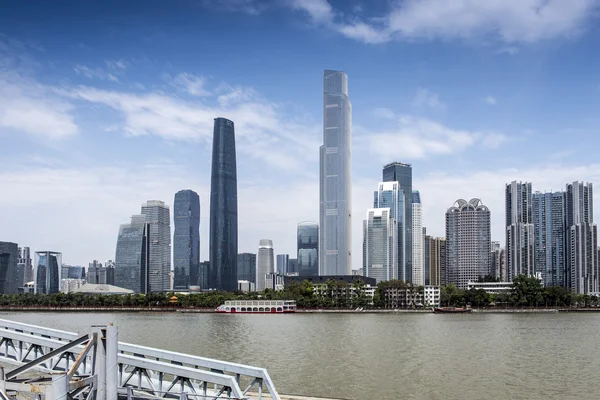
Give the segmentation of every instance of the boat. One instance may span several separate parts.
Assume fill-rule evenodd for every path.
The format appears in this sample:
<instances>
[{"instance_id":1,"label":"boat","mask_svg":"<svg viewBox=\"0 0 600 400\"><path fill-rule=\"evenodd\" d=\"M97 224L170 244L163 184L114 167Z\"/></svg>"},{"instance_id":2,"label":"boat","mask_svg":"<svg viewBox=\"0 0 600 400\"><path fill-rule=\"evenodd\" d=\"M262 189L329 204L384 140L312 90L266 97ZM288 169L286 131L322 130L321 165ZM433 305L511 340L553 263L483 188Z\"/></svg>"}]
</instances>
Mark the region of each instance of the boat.
<instances>
[{"instance_id":1,"label":"boat","mask_svg":"<svg viewBox=\"0 0 600 400\"><path fill-rule=\"evenodd\" d=\"M296 300L233 300L231 301L225 301L225 303L216 308L215 312L218 313L247 314L268 314L291 313L296 312Z\"/></svg>"},{"instance_id":2,"label":"boat","mask_svg":"<svg viewBox=\"0 0 600 400\"><path fill-rule=\"evenodd\" d=\"M434 308L434 312L437 313L468 313L472 312L472 309L468 306L466 307L459 307L461 308L455 307L440 307Z\"/></svg>"}]
</instances>

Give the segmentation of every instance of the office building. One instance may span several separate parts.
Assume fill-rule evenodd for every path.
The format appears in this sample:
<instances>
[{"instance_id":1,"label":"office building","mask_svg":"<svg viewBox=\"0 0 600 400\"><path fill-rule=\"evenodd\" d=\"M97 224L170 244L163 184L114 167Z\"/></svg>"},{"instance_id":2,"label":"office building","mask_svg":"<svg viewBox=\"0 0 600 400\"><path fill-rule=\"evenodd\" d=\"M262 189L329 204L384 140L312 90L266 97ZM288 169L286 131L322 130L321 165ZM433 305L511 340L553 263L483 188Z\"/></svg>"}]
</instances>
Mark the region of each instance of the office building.
<instances>
[{"instance_id":1,"label":"office building","mask_svg":"<svg viewBox=\"0 0 600 400\"><path fill-rule=\"evenodd\" d=\"M209 288L209 284L210 262L208 261L204 261L200 263L198 277L198 287L202 290L208 290Z\"/></svg>"},{"instance_id":2,"label":"office building","mask_svg":"<svg viewBox=\"0 0 600 400\"><path fill-rule=\"evenodd\" d=\"M34 292L41 294L49 294L58 293L60 290L61 276L62 254L58 252L48 251L36 251L34 257L34 263L35 267L34 274Z\"/></svg>"},{"instance_id":3,"label":"office building","mask_svg":"<svg viewBox=\"0 0 600 400\"><path fill-rule=\"evenodd\" d=\"M208 278L209 288L226 291L236 291L237 289L238 222L237 187L237 178L235 136L234 122L224 118L215 118L214 123L211 176L210 213L210 225L209 246L210 268Z\"/></svg>"},{"instance_id":4,"label":"office building","mask_svg":"<svg viewBox=\"0 0 600 400\"><path fill-rule=\"evenodd\" d=\"M272 272L265 275L264 279L264 283L265 289L269 289L273 291L280 291L284 289L284 279L285 275L276 272Z\"/></svg>"},{"instance_id":5,"label":"office building","mask_svg":"<svg viewBox=\"0 0 600 400\"><path fill-rule=\"evenodd\" d=\"M238 281L248 281L256 284L256 263L257 259L256 254L250 253L242 253L237 255L237 273Z\"/></svg>"},{"instance_id":6,"label":"office building","mask_svg":"<svg viewBox=\"0 0 600 400\"><path fill-rule=\"evenodd\" d=\"M298 274L299 276L298 267L298 259L293 258L295 259L290 258L288 262L288 274ZM317 272L318 274L318 269Z\"/></svg>"},{"instance_id":7,"label":"office building","mask_svg":"<svg viewBox=\"0 0 600 400\"><path fill-rule=\"evenodd\" d=\"M319 227L317 223L305 221L298 224L297 229L297 268L289 272L298 272L299 276L315 276L319 274Z\"/></svg>"},{"instance_id":8,"label":"office building","mask_svg":"<svg viewBox=\"0 0 600 400\"><path fill-rule=\"evenodd\" d=\"M412 169L411 165L398 162L394 162L384 166L383 171L383 182L398 182L397 189L402 197L398 202L400 209L399 215L395 217L398 225L398 258L399 262L398 269L398 279L412 283L412 248L413 244L412 235L413 228L412 223Z\"/></svg>"},{"instance_id":9,"label":"office building","mask_svg":"<svg viewBox=\"0 0 600 400\"><path fill-rule=\"evenodd\" d=\"M133 215L129 224L122 224L119 229L117 241L115 261L115 282L116 286L131 290L136 293L145 294L150 291L149 286L148 266L150 258L150 230L145 215Z\"/></svg>"},{"instance_id":10,"label":"office building","mask_svg":"<svg viewBox=\"0 0 600 400\"><path fill-rule=\"evenodd\" d=\"M273 244L272 240L265 239L261 239L259 243L259 247L257 259L256 289L258 292L263 291L266 287L266 274L272 274L275 272L274 259L274 253Z\"/></svg>"},{"instance_id":11,"label":"office building","mask_svg":"<svg viewBox=\"0 0 600 400\"><path fill-rule=\"evenodd\" d=\"M256 291L254 282L249 281L245 280L238 280L238 291L245 293L249 293L254 292Z\"/></svg>"},{"instance_id":12,"label":"office building","mask_svg":"<svg viewBox=\"0 0 600 400\"><path fill-rule=\"evenodd\" d=\"M426 271L430 271L425 275L429 278L426 281L425 285L436 286L445 285L446 279L445 280L446 264L446 242L445 238L435 238L431 236L425 236L425 250L426 254L425 256L426 262L424 267Z\"/></svg>"},{"instance_id":13,"label":"office building","mask_svg":"<svg viewBox=\"0 0 600 400\"><path fill-rule=\"evenodd\" d=\"M351 201L351 118L352 110L348 95L348 76L341 71L324 70L323 121L323 144L320 148L320 194L319 249L319 275L346 275L352 272L352 263L351 250L352 246Z\"/></svg>"},{"instance_id":14,"label":"office building","mask_svg":"<svg viewBox=\"0 0 600 400\"><path fill-rule=\"evenodd\" d=\"M544 286L554 286L567 287L567 253L566 242L567 238L566 219L566 194L562 192L544 193L536 192L532 197L532 201L534 233L534 261L535 271L541 275Z\"/></svg>"},{"instance_id":15,"label":"office building","mask_svg":"<svg viewBox=\"0 0 600 400\"><path fill-rule=\"evenodd\" d=\"M184 290L197 285L200 259L200 202L199 195L195 192L191 190L181 190L176 193L174 198L173 215L174 226L173 247L174 280L173 285L175 290Z\"/></svg>"},{"instance_id":16,"label":"office building","mask_svg":"<svg viewBox=\"0 0 600 400\"><path fill-rule=\"evenodd\" d=\"M404 203L404 197L403 192L399 189L400 184L394 180L390 182L380 182L377 189L374 193L374 199L373 208L389 208L391 216L395 221L398 231L396 235L397 246L396 255L397 262L395 266L397 278L402 280L406 277L405 262L404 257L406 254L403 238L405 237L404 230L397 227L401 225L404 226L405 222Z\"/></svg>"},{"instance_id":17,"label":"office building","mask_svg":"<svg viewBox=\"0 0 600 400\"><path fill-rule=\"evenodd\" d=\"M280 274L285 274L288 272L289 258L289 254L280 254L276 255L276 272Z\"/></svg>"},{"instance_id":18,"label":"office building","mask_svg":"<svg viewBox=\"0 0 600 400\"><path fill-rule=\"evenodd\" d=\"M500 242L494 241L491 248L492 249L491 260L490 275L495 278L504 281L506 268L505 263L506 255L505 251L501 246Z\"/></svg>"},{"instance_id":19,"label":"office building","mask_svg":"<svg viewBox=\"0 0 600 400\"><path fill-rule=\"evenodd\" d=\"M593 221L593 187L591 183L575 182L566 186L566 216L567 238L567 260L568 271L566 275L568 288L574 293L583 294L598 293L598 289L597 228Z\"/></svg>"},{"instance_id":20,"label":"office building","mask_svg":"<svg viewBox=\"0 0 600 400\"><path fill-rule=\"evenodd\" d=\"M150 238L150 242L148 271L149 292L168 292L171 288L170 282L171 262L171 241L170 218L170 211L168 206L162 201L152 200L142 204L141 214L146 216L146 222L149 226Z\"/></svg>"},{"instance_id":21,"label":"office building","mask_svg":"<svg viewBox=\"0 0 600 400\"><path fill-rule=\"evenodd\" d=\"M33 269L33 263L32 261L30 247L23 247L19 249L19 257L18 266L19 270L18 277L18 286L20 287L24 286L26 282L31 282L34 280Z\"/></svg>"},{"instance_id":22,"label":"office building","mask_svg":"<svg viewBox=\"0 0 600 400\"><path fill-rule=\"evenodd\" d=\"M412 206L412 237L413 241L412 250L412 284L419 286L425 286L425 279L424 260L425 262L424 247L423 220L423 210L421 202L420 193L417 191L413 191Z\"/></svg>"},{"instance_id":23,"label":"office building","mask_svg":"<svg viewBox=\"0 0 600 400\"><path fill-rule=\"evenodd\" d=\"M62 264L61 269L61 279L74 279L81 280L86 279L85 268L81 266L75 266L64 264Z\"/></svg>"},{"instance_id":24,"label":"office building","mask_svg":"<svg viewBox=\"0 0 600 400\"><path fill-rule=\"evenodd\" d=\"M5 242L0 242L0 294L14 294L18 293L19 283L18 275L19 253L19 249L17 243Z\"/></svg>"},{"instance_id":25,"label":"office building","mask_svg":"<svg viewBox=\"0 0 600 400\"><path fill-rule=\"evenodd\" d=\"M114 263L108 261L104 266L96 260L92 261L94 262L88 264L88 271L86 277L87 283L94 284L107 285L115 285L115 272Z\"/></svg>"},{"instance_id":26,"label":"office building","mask_svg":"<svg viewBox=\"0 0 600 400\"><path fill-rule=\"evenodd\" d=\"M446 237L447 283L453 283L460 289L466 289L469 281L476 281L481 277L489 275L491 263L491 215L489 210L478 198L467 201L459 198L446 213Z\"/></svg>"},{"instance_id":27,"label":"office building","mask_svg":"<svg viewBox=\"0 0 600 400\"><path fill-rule=\"evenodd\" d=\"M509 278L512 281L516 276L521 275L533 276L535 272L534 265L534 242L533 238L534 230L532 212L532 184L513 181L512 183L506 185L505 194L506 216L506 248Z\"/></svg>"},{"instance_id":28,"label":"office building","mask_svg":"<svg viewBox=\"0 0 600 400\"><path fill-rule=\"evenodd\" d=\"M366 220L363 221L363 275L367 277L376 279L376 283L397 279L397 271L395 267L397 264L397 227L396 222L392 217L390 208L375 208L367 210Z\"/></svg>"}]
</instances>

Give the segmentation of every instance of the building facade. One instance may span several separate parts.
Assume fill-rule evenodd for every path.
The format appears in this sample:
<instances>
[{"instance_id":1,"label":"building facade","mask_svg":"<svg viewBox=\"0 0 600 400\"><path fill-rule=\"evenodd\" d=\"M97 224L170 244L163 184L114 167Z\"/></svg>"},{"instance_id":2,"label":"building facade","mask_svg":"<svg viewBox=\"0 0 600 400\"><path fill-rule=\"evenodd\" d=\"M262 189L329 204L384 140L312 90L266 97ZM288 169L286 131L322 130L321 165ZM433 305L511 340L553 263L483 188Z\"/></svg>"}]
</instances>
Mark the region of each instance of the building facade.
<instances>
[{"instance_id":1,"label":"building facade","mask_svg":"<svg viewBox=\"0 0 600 400\"><path fill-rule=\"evenodd\" d=\"M506 246L508 277L512 281L516 276L521 275L533 276L535 274L534 259L534 230L532 208L532 184L513 181L512 183L506 185L505 194L506 218Z\"/></svg>"},{"instance_id":2,"label":"building facade","mask_svg":"<svg viewBox=\"0 0 600 400\"><path fill-rule=\"evenodd\" d=\"M289 254L280 254L276 255L276 272L280 274L285 274L288 272L289 262Z\"/></svg>"},{"instance_id":3,"label":"building facade","mask_svg":"<svg viewBox=\"0 0 600 400\"><path fill-rule=\"evenodd\" d=\"M556 286L567 287L567 255L566 240L567 236L566 221L566 196L565 192L544 193L537 192L532 196L533 210L534 238L534 259L535 271L541 275L545 286Z\"/></svg>"},{"instance_id":4,"label":"building facade","mask_svg":"<svg viewBox=\"0 0 600 400\"><path fill-rule=\"evenodd\" d=\"M48 251L35 251L34 263L35 267L34 274L34 293L49 294L58 293L60 290L61 278L62 254L58 252Z\"/></svg>"},{"instance_id":5,"label":"building facade","mask_svg":"<svg viewBox=\"0 0 600 400\"><path fill-rule=\"evenodd\" d=\"M234 122L224 118L215 118L214 125L212 155L211 180L209 254L210 258L210 266L208 284L210 288L226 291L233 291L237 289L238 221L237 176Z\"/></svg>"},{"instance_id":6,"label":"building facade","mask_svg":"<svg viewBox=\"0 0 600 400\"><path fill-rule=\"evenodd\" d=\"M259 242L259 247L257 259L256 289L258 292L263 291L266 287L266 274L272 274L275 272L273 243L272 240L266 239L261 239Z\"/></svg>"},{"instance_id":7,"label":"building facade","mask_svg":"<svg viewBox=\"0 0 600 400\"><path fill-rule=\"evenodd\" d=\"M87 283L93 284L110 285L115 285L115 270L114 263L108 262L104 265L96 260L88 264L88 271L86 275L86 279Z\"/></svg>"},{"instance_id":8,"label":"building facade","mask_svg":"<svg viewBox=\"0 0 600 400\"><path fill-rule=\"evenodd\" d=\"M297 229L297 266L296 270L289 269L291 270L288 272L297 272L301 276L315 276L319 274L319 225L315 222L306 221L298 224Z\"/></svg>"},{"instance_id":9,"label":"building facade","mask_svg":"<svg viewBox=\"0 0 600 400\"><path fill-rule=\"evenodd\" d=\"M365 277L374 278L377 283L394 279L397 279L397 226L396 222L392 217L390 208L375 208L367 210L366 218L363 222L363 274Z\"/></svg>"},{"instance_id":10,"label":"building facade","mask_svg":"<svg viewBox=\"0 0 600 400\"><path fill-rule=\"evenodd\" d=\"M294 258L295 259L290 258L288 262L288 274L298 274L299 276L298 267L298 259ZM317 275L318 273L318 268L317 270Z\"/></svg>"},{"instance_id":11,"label":"building facade","mask_svg":"<svg viewBox=\"0 0 600 400\"><path fill-rule=\"evenodd\" d=\"M575 182L566 186L567 261L568 271L566 275L568 288L573 292L579 294L598 293L598 266L597 251L598 247L597 228L593 221L593 187L591 183Z\"/></svg>"},{"instance_id":12,"label":"building facade","mask_svg":"<svg viewBox=\"0 0 600 400\"><path fill-rule=\"evenodd\" d=\"M491 262L491 215L489 210L478 198L467 201L459 198L446 213L446 267L447 283L453 283L460 289L466 289L469 281L477 281L479 277L489 275Z\"/></svg>"},{"instance_id":13,"label":"building facade","mask_svg":"<svg viewBox=\"0 0 600 400\"><path fill-rule=\"evenodd\" d=\"M242 253L237 255L237 273L238 281L248 281L256 284L256 278L257 272L256 266L257 258L256 254L250 253Z\"/></svg>"},{"instance_id":14,"label":"building facade","mask_svg":"<svg viewBox=\"0 0 600 400\"><path fill-rule=\"evenodd\" d=\"M6 242L0 242L0 294L14 294L18 293L19 283L18 269L19 259L19 248L16 243Z\"/></svg>"},{"instance_id":15,"label":"building facade","mask_svg":"<svg viewBox=\"0 0 600 400\"><path fill-rule=\"evenodd\" d=\"M421 286L425 285L425 270L424 266L425 260L424 248L425 246L424 242L423 223L423 211L420 194L418 191L413 191L412 208L412 237L413 241L412 250L412 284Z\"/></svg>"},{"instance_id":16,"label":"building facade","mask_svg":"<svg viewBox=\"0 0 600 400\"><path fill-rule=\"evenodd\" d=\"M171 290L170 280L171 264L171 243L170 212L169 208L163 201L150 200L143 204L142 203L141 214L146 216L146 222L149 226L150 242L148 272L149 292L166 292Z\"/></svg>"},{"instance_id":17,"label":"building facade","mask_svg":"<svg viewBox=\"0 0 600 400\"><path fill-rule=\"evenodd\" d=\"M149 292L149 286L148 265L150 257L150 230L145 215L135 215L131 217L131 223L120 225L117 241L115 260L115 285L119 287L131 290L136 293L145 294Z\"/></svg>"},{"instance_id":18,"label":"building facade","mask_svg":"<svg viewBox=\"0 0 600 400\"><path fill-rule=\"evenodd\" d=\"M19 249L18 274L18 287L23 287L26 283L34 281L33 268L33 262L31 256L31 252L30 247L23 247Z\"/></svg>"},{"instance_id":19,"label":"building facade","mask_svg":"<svg viewBox=\"0 0 600 400\"><path fill-rule=\"evenodd\" d=\"M396 218L399 232L398 237L398 257L399 261L398 272L398 279L412 283L412 247L413 243L412 236L413 232L412 225L412 165L398 162L394 162L384 166L382 176L384 182L397 182L400 193L403 201L398 201L401 206L401 210Z\"/></svg>"},{"instance_id":20,"label":"building facade","mask_svg":"<svg viewBox=\"0 0 600 400\"><path fill-rule=\"evenodd\" d=\"M198 286L200 290L208 290L209 288L209 279L210 267L211 265L209 261L204 261L200 263L199 269L197 286Z\"/></svg>"},{"instance_id":21,"label":"building facade","mask_svg":"<svg viewBox=\"0 0 600 400\"><path fill-rule=\"evenodd\" d=\"M173 240L174 288L176 290L189 289L190 286L196 286L198 279L198 272L200 260L200 202L199 195L195 192L191 190L181 190L175 194L173 210L174 231Z\"/></svg>"},{"instance_id":22,"label":"building facade","mask_svg":"<svg viewBox=\"0 0 600 400\"><path fill-rule=\"evenodd\" d=\"M323 144L320 148L320 206L318 266L320 275L346 275L352 272L352 263L351 250L352 246L351 223L352 212L351 197L352 192L351 181L351 121L352 110L350 101L348 97L348 77L343 71L324 70L323 117Z\"/></svg>"},{"instance_id":23,"label":"building facade","mask_svg":"<svg viewBox=\"0 0 600 400\"><path fill-rule=\"evenodd\" d=\"M506 280L506 254L505 250L501 246L500 242L494 241L492 244L491 265L490 270L490 275L505 282Z\"/></svg>"},{"instance_id":24,"label":"building facade","mask_svg":"<svg viewBox=\"0 0 600 400\"><path fill-rule=\"evenodd\" d=\"M446 242L445 238L435 238L431 236L425 236L425 241L426 257L425 270L428 271L429 280L424 285L438 286L446 284L445 274L446 270L445 266L446 262Z\"/></svg>"}]
</instances>

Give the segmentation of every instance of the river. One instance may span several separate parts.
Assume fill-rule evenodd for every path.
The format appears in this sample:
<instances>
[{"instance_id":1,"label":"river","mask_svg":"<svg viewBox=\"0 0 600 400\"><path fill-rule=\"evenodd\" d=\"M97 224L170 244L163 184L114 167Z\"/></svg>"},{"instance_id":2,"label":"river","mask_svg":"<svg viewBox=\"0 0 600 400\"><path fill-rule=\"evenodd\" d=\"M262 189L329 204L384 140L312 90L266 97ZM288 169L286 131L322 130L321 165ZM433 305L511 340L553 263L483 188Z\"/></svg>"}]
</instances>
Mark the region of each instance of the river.
<instances>
[{"instance_id":1,"label":"river","mask_svg":"<svg viewBox=\"0 0 600 400\"><path fill-rule=\"evenodd\" d=\"M599 343L600 313L489 314L451 315L421 314L334 314L244 315L158 313L12 313L0 313L1 318L72 331L84 331L91 325L112 322L118 327L120 340L133 343L267 368L279 392L284 393L351 399L516 399L538 400L557 399L590 399L600 396L600 348Z\"/></svg>"}]
</instances>

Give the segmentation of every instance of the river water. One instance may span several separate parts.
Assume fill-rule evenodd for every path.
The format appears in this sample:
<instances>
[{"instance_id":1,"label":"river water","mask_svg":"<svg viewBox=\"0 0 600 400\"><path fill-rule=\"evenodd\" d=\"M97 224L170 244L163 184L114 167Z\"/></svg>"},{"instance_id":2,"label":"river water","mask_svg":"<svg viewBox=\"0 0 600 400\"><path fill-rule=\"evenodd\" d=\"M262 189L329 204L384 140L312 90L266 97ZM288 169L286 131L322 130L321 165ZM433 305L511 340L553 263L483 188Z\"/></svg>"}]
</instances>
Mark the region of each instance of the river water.
<instances>
[{"instance_id":1,"label":"river water","mask_svg":"<svg viewBox=\"0 0 600 400\"><path fill-rule=\"evenodd\" d=\"M426 314L333 314L243 315L156 313L0 313L1 318L72 331L84 331L89 325L113 322L119 329L119 338L123 341L267 368L279 393L352 399L525 399L529 400L566 399L590 399L600 397L600 313L500 314L444 315Z\"/></svg>"}]
</instances>

